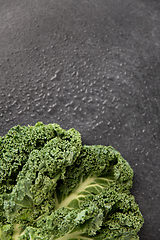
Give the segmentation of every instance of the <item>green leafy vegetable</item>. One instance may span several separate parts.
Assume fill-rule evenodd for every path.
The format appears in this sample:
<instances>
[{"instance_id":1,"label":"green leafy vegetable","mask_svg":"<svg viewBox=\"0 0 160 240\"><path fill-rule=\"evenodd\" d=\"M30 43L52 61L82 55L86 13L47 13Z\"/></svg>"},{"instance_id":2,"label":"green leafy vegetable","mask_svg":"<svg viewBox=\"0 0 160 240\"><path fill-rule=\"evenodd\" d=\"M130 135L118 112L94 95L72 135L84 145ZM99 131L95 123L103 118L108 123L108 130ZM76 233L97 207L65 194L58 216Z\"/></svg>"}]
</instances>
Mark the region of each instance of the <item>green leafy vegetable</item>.
<instances>
[{"instance_id":1,"label":"green leafy vegetable","mask_svg":"<svg viewBox=\"0 0 160 240\"><path fill-rule=\"evenodd\" d=\"M119 152L110 146L93 145L93 146L82 145L80 133L74 129L66 131L56 124L45 125L40 122L33 126L23 127L19 126L13 127L4 137L0 137L0 240L113 240L117 239L122 240L128 240L139 239L138 233L144 222L142 215L134 198L130 193L132 185L133 171L127 161L123 159Z\"/></svg>"}]
</instances>

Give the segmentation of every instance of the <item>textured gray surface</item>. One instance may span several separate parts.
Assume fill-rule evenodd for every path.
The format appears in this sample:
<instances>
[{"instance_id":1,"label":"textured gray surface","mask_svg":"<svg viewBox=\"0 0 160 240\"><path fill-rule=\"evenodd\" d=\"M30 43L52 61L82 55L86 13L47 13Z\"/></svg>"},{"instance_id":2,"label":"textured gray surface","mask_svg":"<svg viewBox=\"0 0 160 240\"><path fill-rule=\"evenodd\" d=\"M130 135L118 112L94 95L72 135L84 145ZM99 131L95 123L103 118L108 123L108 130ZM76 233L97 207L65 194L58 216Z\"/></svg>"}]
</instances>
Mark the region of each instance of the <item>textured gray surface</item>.
<instances>
[{"instance_id":1,"label":"textured gray surface","mask_svg":"<svg viewBox=\"0 0 160 240\"><path fill-rule=\"evenodd\" d=\"M160 173L160 139L159 135L160 129L160 41L160 1L130 0L98 0L80 0L42 0L13 0L0 0L0 81L1 85L0 92L0 136L4 135L13 125L33 125L38 121L42 121L47 124L54 122L59 124L66 129L73 127L81 132L83 142L87 144L96 144L111 145L117 149L133 168L135 173L133 189L133 193L145 219L145 224L139 234L141 240L155 240L160 239Z\"/></svg>"}]
</instances>

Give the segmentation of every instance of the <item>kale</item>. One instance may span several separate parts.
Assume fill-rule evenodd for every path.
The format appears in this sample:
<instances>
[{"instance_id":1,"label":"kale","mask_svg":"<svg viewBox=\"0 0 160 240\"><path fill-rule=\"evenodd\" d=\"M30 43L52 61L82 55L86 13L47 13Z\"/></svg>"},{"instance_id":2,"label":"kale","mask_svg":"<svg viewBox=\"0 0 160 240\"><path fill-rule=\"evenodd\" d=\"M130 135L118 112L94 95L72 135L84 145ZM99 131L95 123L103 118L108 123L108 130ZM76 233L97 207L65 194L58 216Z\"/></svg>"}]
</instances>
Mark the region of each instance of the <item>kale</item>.
<instances>
[{"instance_id":1,"label":"kale","mask_svg":"<svg viewBox=\"0 0 160 240\"><path fill-rule=\"evenodd\" d=\"M133 171L127 161L122 157L120 153L110 146L94 145L90 146L82 145L81 136L79 132L72 128L66 131L57 124L50 124L46 125L39 121L35 126L22 127L20 126L13 127L6 135L0 138L0 240L111 240L115 239L124 240L139 239L138 234L143 224L144 220L134 197L129 191L132 187Z\"/></svg>"}]
</instances>

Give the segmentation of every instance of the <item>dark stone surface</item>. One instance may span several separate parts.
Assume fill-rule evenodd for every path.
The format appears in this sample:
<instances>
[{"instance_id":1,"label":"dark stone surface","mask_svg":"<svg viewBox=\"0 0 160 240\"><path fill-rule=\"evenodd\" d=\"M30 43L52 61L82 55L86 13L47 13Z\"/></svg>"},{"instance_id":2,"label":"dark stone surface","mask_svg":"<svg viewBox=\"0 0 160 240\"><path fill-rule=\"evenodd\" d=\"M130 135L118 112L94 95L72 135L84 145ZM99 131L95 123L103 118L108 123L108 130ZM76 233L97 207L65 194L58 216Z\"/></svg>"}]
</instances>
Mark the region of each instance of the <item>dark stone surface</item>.
<instances>
[{"instance_id":1,"label":"dark stone surface","mask_svg":"<svg viewBox=\"0 0 160 240\"><path fill-rule=\"evenodd\" d=\"M155 240L160 239L160 139L160 50L160 2L151 0L98 0L53 0L13 0L0 0L0 133L2 137L13 125L33 125L38 121L42 121L46 124L56 122L66 129L73 127L81 132L83 143L91 144L113 145L130 164L134 170L134 183L132 191L144 217L145 223L139 234L141 240Z\"/></svg>"}]
</instances>

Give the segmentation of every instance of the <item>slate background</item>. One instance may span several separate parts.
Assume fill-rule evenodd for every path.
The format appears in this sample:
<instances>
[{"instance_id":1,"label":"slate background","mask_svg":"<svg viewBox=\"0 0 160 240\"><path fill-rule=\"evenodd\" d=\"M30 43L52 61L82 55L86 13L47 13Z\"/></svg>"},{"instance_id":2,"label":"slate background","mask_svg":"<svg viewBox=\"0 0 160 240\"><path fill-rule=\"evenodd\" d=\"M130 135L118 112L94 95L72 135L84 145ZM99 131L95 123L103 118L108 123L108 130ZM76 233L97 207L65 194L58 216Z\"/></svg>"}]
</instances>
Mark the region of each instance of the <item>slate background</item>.
<instances>
[{"instance_id":1,"label":"slate background","mask_svg":"<svg viewBox=\"0 0 160 240\"><path fill-rule=\"evenodd\" d=\"M82 133L83 144L94 144L111 145L121 152L122 156L129 162L135 173L134 178L134 183L132 191L146 222L139 234L141 240L155 240L160 239L160 159L160 121L160 32L160 2L151 0L73 0L0 0L0 129L0 135L3 136L14 125L32 125L39 121L46 123L57 123L66 129L73 127Z\"/></svg>"}]
</instances>

